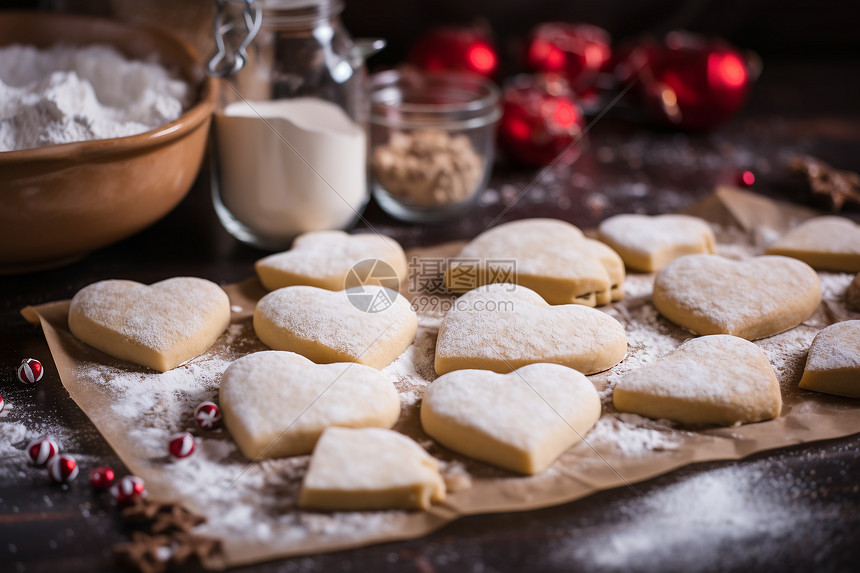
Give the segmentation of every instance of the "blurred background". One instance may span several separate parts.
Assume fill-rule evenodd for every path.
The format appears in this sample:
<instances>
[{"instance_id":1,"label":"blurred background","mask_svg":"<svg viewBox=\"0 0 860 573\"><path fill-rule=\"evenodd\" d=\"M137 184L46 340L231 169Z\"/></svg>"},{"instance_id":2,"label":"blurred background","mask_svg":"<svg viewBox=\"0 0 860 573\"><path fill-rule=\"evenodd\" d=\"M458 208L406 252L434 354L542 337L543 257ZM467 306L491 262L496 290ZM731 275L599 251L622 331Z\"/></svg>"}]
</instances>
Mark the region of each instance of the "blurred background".
<instances>
[{"instance_id":1,"label":"blurred background","mask_svg":"<svg viewBox=\"0 0 860 573\"><path fill-rule=\"evenodd\" d=\"M400 62L418 34L440 24L473 24L480 19L485 20L502 50L515 52L533 26L546 21L583 21L603 27L617 40L647 32L659 34L676 28L724 37L732 43L758 52L764 57L782 56L795 58L826 57L845 59L860 58L860 3L850 0L638 0L411 0L347 0L342 19L354 37L377 36L386 38L390 46L373 61L379 64ZM108 14L127 13L130 7L145 4L171 5L174 11L184 14L198 13L201 18L211 18L210 0L177 0L170 2L131 0L5 0L1 7L9 9L50 8L81 12Z\"/></svg>"}]
</instances>

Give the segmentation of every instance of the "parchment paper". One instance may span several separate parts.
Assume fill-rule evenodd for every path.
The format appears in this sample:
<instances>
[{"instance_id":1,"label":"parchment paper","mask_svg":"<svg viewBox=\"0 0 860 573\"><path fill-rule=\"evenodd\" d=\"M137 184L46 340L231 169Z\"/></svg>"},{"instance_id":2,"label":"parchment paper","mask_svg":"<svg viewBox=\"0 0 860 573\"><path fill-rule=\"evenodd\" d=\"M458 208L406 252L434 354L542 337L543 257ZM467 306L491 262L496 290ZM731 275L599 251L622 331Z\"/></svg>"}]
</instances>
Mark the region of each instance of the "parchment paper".
<instances>
[{"instance_id":1,"label":"parchment paper","mask_svg":"<svg viewBox=\"0 0 860 573\"><path fill-rule=\"evenodd\" d=\"M243 489L238 503L260 506L260 519L269 521L264 529L254 528L239 532L220 526L216 494L207 490L196 496L177 484L193 480L195 466L165 463L163 457L141 446L127 420L118 419L111 407L116 399L105 379L118 372L140 372L141 383L157 384L160 375L107 357L76 340L67 329L68 300L25 308L23 313L31 322L40 322L65 388L133 473L143 478L152 497L182 502L213 521L199 529L203 534L222 538L224 557L207 563L208 567L232 566L288 556L336 550L392 540L421 536L461 516L478 513L527 510L568 502L601 490L631 485L696 461L737 459L756 452L811 441L840 437L860 432L860 401L802 391L796 388L805 360L805 349L794 349L779 372L784 402L782 416L770 421L730 428L691 429L656 423L651 428L675 439L673 448L657 448L636 457L583 442L565 452L553 466L538 476L524 477L460 457L432 443L421 430L418 415L419 400L404 400L403 412L395 429L415 438L457 475L466 476L460 487L453 487L445 501L426 512L378 512L319 514L298 511L295 502L307 456L292 460L267 462L251 469L246 480L236 480ZM719 189L714 195L689 210L730 231L717 239L730 244L760 245L789 226L816 213L810 210L780 204L736 189ZM234 308L232 336L223 338L209 352L191 363L218 358L225 361L265 348L254 336L250 321L256 301L265 293L255 278L225 287ZM836 321L859 317L840 306L840 293L830 293L814 316L801 326L812 336L817 330ZM432 380L432 348L438 316L419 315L424 351L410 354L416 371ZM648 296L633 295L607 310L616 317L656 315ZM192 426L189 412L175 418L141 418L132 424L148 425L147 431L166 433ZM232 442L226 432L219 433L194 455L213 457L214 461L242 470L247 462L236 451L217 461L215 442ZM611 394L606 391L614 370L589 377L604 394L604 417L619 416L611 407ZM456 254L457 244L413 250L408 256L430 258ZM659 318L657 324L662 333L683 342L690 335ZM202 394L217 396L217 379ZM398 384L401 393L416 391ZM179 397L185 390L177 387L171 390Z\"/></svg>"}]
</instances>

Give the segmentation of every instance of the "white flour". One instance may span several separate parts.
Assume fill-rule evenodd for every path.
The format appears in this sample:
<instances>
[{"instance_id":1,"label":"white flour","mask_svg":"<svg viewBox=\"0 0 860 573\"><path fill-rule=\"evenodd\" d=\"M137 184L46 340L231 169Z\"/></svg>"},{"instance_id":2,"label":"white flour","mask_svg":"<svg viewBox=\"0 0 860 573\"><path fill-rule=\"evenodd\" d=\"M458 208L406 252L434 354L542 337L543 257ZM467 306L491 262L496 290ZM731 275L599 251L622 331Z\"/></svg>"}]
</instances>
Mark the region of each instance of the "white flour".
<instances>
[{"instance_id":1,"label":"white flour","mask_svg":"<svg viewBox=\"0 0 860 573\"><path fill-rule=\"evenodd\" d=\"M60 45L41 50L31 46L12 45L0 49L0 152L27 149L56 144L121 137L142 133L178 119L189 103L190 91L186 82L176 78L156 62L130 60L111 47L100 45L77 47Z\"/></svg>"},{"instance_id":2,"label":"white flour","mask_svg":"<svg viewBox=\"0 0 860 573\"><path fill-rule=\"evenodd\" d=\"M357 218L368 197L366 178L366 132L335 104L316 98L297 98L284 100L232 103L215 116L219 163L221 200L232 216L255 236L260 244L272 247L289 244L292 238L303 232L344 228Z\"/></svg>"}]
</instances>

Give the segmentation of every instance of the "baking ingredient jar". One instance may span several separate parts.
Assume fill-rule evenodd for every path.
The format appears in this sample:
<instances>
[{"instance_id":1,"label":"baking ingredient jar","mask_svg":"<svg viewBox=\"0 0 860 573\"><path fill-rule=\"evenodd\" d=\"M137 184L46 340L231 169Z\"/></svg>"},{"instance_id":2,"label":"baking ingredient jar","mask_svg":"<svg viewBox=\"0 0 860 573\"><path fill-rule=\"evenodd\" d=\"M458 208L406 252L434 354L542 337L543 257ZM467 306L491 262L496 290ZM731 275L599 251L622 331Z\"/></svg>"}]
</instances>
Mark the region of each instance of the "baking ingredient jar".
<instances>
[{"instance_id":1,"label":"baking ingredient jar","mask_svg":"<svg viewBox=\"0 0 860 573\"><path fill-rule=\"evenodd\" d=\"M212 194L216 212L226 230L243 242L269 250L287 249L295 236L308 231L348 228L358 219L369 197L367 177L367 132L368 104L364 59L384 46L382 40L352 40L338 17L344 5L337 0L276 0L233 2L219 0L215 27L218 51L210 63L210 73L226 77L221 90L221 104L214 118Z\"/></svg>"}]
</instances>

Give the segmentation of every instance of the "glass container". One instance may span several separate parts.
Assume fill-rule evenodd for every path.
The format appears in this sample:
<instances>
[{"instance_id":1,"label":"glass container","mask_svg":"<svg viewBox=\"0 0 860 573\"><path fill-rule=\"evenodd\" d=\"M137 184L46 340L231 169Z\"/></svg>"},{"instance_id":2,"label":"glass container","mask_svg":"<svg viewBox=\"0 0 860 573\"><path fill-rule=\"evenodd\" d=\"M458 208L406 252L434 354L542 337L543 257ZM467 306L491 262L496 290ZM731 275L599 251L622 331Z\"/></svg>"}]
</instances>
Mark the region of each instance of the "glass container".
<instances>
[{"instance_id":1,"label":"glass container","mask_svg":"<svg viewBox=\"0 0 860 573\"><path fill-rule=\"evenodd\" d=\"M371 83L371 154L370 161L374 196L382 208L391 215L402 220L414 222L437 222L463 215L472 207L488 181L494 159L495 127L501 115L498 89L491 81L476 75L461 73L426 73L410 70L383 72L374 76Z\"/></svg>"},{"instance_id":2,"label":"glass container","mask_svg":"<svg viewBox=\"0 0 860 573\"><path fill-rule=\"evenodd\" d=\"M381 40L354 41L342 25L339 15L344 6L338 0L275 0L239 3L245 12L229 21L226 15L237 7L223 0L215 28L219 51L210 64L210 73L227 76L221 91L222 103L214 118L213 199L219 218L227 230L241 241L270 250L285 250L297 234L310 231L348 228L359 217L369 197L366 168L368 100L364 59L385 45ZM260 28L252 43L245 42L256 25ZM256 21L261 10L262 25Z\"/></svg>"}]
</instances>

